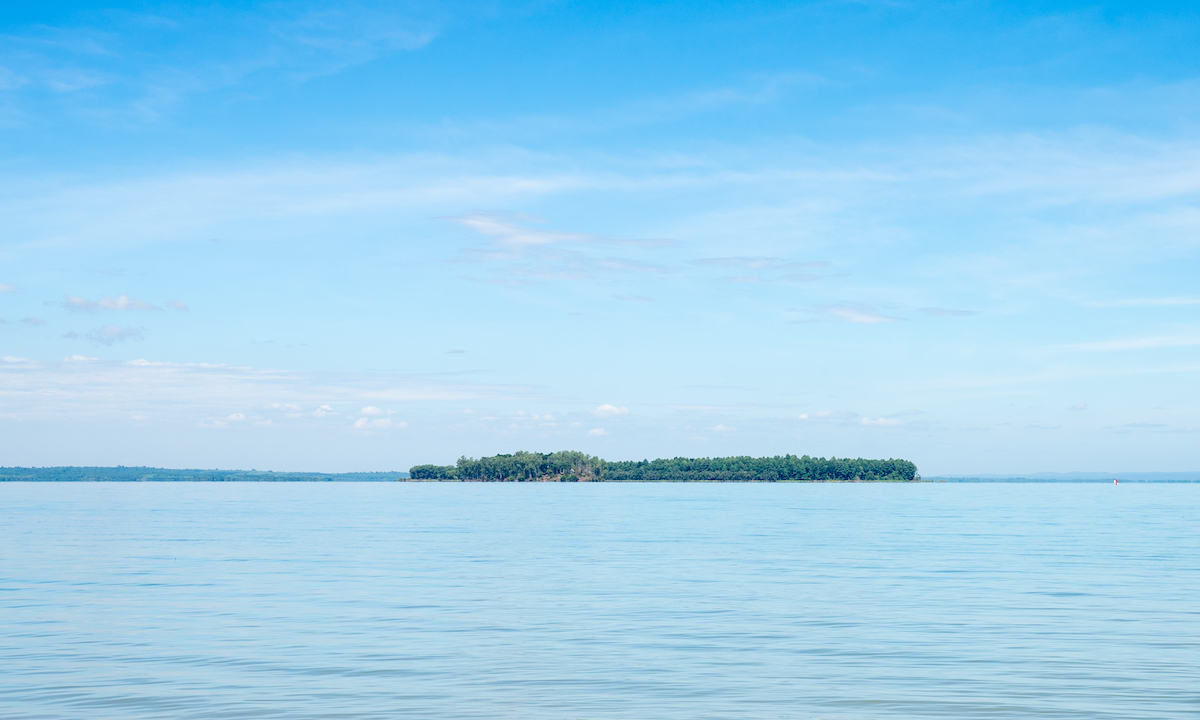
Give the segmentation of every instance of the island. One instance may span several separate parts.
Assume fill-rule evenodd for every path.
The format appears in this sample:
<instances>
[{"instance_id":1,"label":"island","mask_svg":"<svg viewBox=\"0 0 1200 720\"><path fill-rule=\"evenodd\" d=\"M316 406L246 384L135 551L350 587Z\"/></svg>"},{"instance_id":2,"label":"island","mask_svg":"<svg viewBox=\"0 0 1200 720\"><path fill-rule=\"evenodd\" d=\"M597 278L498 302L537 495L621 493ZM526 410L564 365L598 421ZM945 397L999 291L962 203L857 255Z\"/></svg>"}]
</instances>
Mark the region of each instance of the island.
<instances>
[{"instance_id":1,"label":"island","mask_svg":"<svg viewBox=\"0 0 1200 720\"><path fill-rule=\"evenodd\" d=\"M608 461L576 451L542 453L521 451L476 459L461 457L454 466L418 465L409 469L409 479L413 481L504 482L912 482L921 480L915 464L902 459L824 458L789 455L757 458L746 456L710 458L682 458L630 461Z\"/></svg>"}]
</instances>

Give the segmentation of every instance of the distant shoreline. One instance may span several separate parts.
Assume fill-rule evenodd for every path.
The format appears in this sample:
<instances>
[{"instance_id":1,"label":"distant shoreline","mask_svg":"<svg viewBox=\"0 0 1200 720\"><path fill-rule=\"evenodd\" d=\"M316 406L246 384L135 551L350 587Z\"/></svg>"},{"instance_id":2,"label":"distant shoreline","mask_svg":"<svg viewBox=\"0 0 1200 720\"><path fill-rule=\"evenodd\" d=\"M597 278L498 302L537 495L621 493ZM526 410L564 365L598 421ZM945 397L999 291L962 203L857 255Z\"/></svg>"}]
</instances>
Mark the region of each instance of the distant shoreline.
<instances>
[{"instance_id":1,"label":"distant shoreline","mask_svg":"<svg viewBox=\"0 0 1200 720\"><path fill-rule=\"evenodd\" d=\"M495 480L418 479L403 471L335 473L178 469L121 466L109 467L60 466L56 467L0 467L0 482L318 482L503 482ZM1200 472L1113 473L1093 473L1033 474L1026 476L941 476L918 478L907 482L924 483L997 484L1110 484L1115 476L1122 483L1138 484L1149 483L1200 483ZM741 482L769 482L764 480L694 478L685 480L604 480L600 482L675 482L698 483ZM844 483L889 482L866 480L834 480L776 480L772 482Z\"/></svg>"},{"instance_id":2,"label":"distant shoreline","mask_svg":"<svg viewBox=\"0 0 1200 720\"><path fill-rule=\"evenodd\" d=\"M61 466L57 467L0 467L0 482L247 482L391 482L408 479L408 473L399 471L379 472L331 473L227 470L175 469L121 466L111 467L87 467Z\"/></svg>"}]
</instances>

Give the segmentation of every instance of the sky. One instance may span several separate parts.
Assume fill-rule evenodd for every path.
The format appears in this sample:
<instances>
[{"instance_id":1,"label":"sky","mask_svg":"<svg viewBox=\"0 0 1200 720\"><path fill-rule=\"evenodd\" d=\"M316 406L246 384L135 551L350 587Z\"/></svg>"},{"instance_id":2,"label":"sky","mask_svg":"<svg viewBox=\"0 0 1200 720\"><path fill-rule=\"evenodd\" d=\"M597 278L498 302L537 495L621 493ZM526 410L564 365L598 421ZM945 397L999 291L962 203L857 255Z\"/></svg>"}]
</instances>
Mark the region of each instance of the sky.
<instances>
[{"instance_id":1,"label":"sky","mask_svg":"<svg viewBox=\"0 0 1200 720\"><path fill-rule=\"evenodd\" d=\"M979 2L494 2L5 3L0 19L0 465L112 465L337 472L387 470L513 451L580 450L609 459L781 454L912 459L924 476L1051 471L1175 471L1200 469L1200 14L1193 3Z\"/></svg>"}]
</instances>

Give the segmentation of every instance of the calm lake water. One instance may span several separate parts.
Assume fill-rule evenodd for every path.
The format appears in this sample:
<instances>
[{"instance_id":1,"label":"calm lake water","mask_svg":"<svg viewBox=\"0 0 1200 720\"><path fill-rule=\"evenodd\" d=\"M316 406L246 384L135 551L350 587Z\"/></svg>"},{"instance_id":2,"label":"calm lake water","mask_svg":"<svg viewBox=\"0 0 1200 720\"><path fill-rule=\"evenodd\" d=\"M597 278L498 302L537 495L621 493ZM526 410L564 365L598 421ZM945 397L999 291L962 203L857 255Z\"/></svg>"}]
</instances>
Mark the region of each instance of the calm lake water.
<instances>
[{"instance_id":1,"label":"calm lake water","mask_svg":"<svg viewBox=\"0 0 1200 720\"><path fill-rule=\"evenodd\" d=\"M837 485L417 484L4 484L0 490L0 716L6 719L253 718L519 718L523 719L866 718L1190 718L1200 715L1200 485L998 484Z\"/></svg>"}]
</instances>

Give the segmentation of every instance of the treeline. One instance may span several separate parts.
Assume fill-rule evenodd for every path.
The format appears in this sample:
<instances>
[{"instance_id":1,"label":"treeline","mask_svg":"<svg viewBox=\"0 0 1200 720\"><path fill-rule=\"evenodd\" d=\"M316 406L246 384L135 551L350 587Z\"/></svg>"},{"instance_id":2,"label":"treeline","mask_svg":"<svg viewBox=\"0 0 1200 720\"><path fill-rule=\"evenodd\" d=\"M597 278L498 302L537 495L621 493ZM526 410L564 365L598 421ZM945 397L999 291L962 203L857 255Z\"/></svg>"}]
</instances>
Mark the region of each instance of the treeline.
<instances>
[{"instance_id":1,"label":"treeline","mask_svg":"<svg viewBox=\"0 0 1200 720\"><path fill-rule=\"evenodd\" d=\"M368 472L321 474L317 473L225 470L171 469L143 467L118 466L114 467L0 467L0 482L340 482L363 482L394 481L407 478L407 474L402 472Z\"/></svg>"},{"instance_id":2,"label":"treeline","mask_svg":"<svg viewBox=\"0 0 1200 720\"><path fill-rule=\"evenodd\" d=\"M606 463L599 458L575 451L564 451L546 454L521 451L510 455L499 455L477 459L461 457L456 464L449 466L421 465L410 468L409 475L414 480L527 481L595 481L601 479Z\"/></svg>"},{"instance_id":3,"label":"treeline","mask_svg":"<svg viewBox=\"0 0 1200 720\"><path fill-rule=\"evenodd\" d=\"M639 481L676 482L699 481L724 482L908 482L918 479L916 464L909 461L896 459L881 460L863 459L814 458L809 456L786 455L760 458L745 456L717 458L681 458L607 463L603 479L610 481Z\"/></svg>"},{"instance_id":4,"label":"treeline","mask_svg":"<svg viewBox=\"0 0 1200 720\"><path fill-rule=\"evenodd\" d=\"M409 469L412 480L505 481L511 482L546 481L669 482L909 482L919 479L915 464L907 460L891 459L886 460L822 458L790 455L760 458L745 456L717 458L683 458L610 462L578 452L568 451L548 454L525 452L474 459L463 457L451 466L421 465Z\"/></svg>"}]
</instances>

